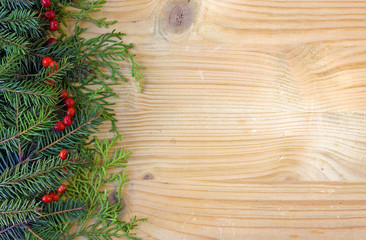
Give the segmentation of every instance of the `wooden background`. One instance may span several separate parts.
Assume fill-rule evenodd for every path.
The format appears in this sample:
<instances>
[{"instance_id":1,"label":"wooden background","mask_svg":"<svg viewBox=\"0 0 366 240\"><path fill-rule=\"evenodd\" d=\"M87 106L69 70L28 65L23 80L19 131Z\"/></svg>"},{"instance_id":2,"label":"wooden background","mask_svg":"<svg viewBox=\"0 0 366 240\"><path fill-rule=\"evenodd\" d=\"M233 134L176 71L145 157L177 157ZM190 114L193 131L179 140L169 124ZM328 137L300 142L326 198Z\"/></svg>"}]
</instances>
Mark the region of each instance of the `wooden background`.
<instances>
[{"instance_id":1,"label":"wooden background","mask_svg":"<svg viewBox=\"0 0 366 240\"><path fill-rule=\"evenodd\" d=\"M143 93L139 93L136 82L132 80L115 88L121 97L115 100L119 127L123 135L123 145L133 154L129 161L128 170L131 181L124 190L126 205L125 219L135 215L141 218L148 218L147 222L139 224L135 231L143 239L175 240L328 239L366 239L366 1L314 0L109 0L99 15L118 20L114 27L127 34L125 40L135 44L136 60L146 67ZM94 27L89 29L91 36L105 31ZM102 128L101 136L110 137L107 128ZM127 74L129 65L125 63L124 70Z\"/></svg>"}]
</instances>

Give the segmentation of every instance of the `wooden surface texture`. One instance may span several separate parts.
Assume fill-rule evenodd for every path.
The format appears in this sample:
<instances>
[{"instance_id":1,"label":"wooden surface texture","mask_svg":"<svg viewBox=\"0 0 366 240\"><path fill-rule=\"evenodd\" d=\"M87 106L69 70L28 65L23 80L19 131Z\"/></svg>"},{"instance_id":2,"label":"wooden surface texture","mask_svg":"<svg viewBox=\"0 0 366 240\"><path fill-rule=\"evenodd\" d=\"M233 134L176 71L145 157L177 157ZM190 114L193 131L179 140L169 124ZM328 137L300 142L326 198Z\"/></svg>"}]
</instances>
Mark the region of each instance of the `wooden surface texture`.
<instances>
[{"instance_id":1,"label":"wooden surface texture","mask_svg":"<svg viewBox=\"0 0 366 240\"><path fill-rule=\"evenodd\" d=\"M194 240L339 239L366 239L366 1L315 0L109 0L100 15L119 21L114 27L127 34L125 41L134 43L136 60L147 68L142 71L145 76L143 93L138 92L137 83L131 80L115 88L121 98L115 99L119 128L123 135L123 145L133 154L128 163L128 172L131 180L124 190L126 205L125 219L135 215L149 219L134 230L140 238L151 240ZM94 36L105 30L89 28L90 35ZM106 128L102 128L100 136L111 137ZM124 64L124 70L128 75L129 65Z\"/></svg>"}]
</instances>

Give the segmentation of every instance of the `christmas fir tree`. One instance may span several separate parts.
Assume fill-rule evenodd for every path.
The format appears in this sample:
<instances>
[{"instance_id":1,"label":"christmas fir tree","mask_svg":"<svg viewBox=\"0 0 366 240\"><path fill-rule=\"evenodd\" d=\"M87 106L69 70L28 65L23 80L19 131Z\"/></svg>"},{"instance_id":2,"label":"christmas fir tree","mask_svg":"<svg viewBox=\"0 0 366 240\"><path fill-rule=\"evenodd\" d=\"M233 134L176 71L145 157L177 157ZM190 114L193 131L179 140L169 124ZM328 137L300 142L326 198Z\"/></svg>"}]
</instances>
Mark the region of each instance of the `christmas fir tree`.
<instances>
[{"instance_id":1,"label":"christmas fir tree","mask_svg":"<svg viewBox=\"0 0 366 240\"><path fill-rule=\"evenodd\" d=\"M121 189L127 179L124 164L129 154L118 148L110 157L113 146L120 137L115 125L116 120L108 98L117 96L112 90L113 85L118 84L118 79L124 79L118 68L119 61L130 60L132 67L132 75L138 82L141 89L139 68L129 51L133 46L122 42L122 33L113 31L87 40L82 36L86 29L80 27L81 21L92 21L98 26L107 26L113 24L105 19L95 19L89 15L100 9L104 1L66 0L0 0L0 239L75 239L81 236L91 239L112 239L112 237L125 237L129 239L137 239L131 232L137 221L134 217L129 223L118 219L122 208ZM109 120L117 138L111 141L100 141L91 136L105 120ZM63 31L62 26L69 18L75 22L75 33L69 34ZM114 202L110 200L111 193L103 190L104 184L115 182L118 187L113 196ZM122 174L109 175L107 170L112 167L122 167Z\"/></svg>"}]
</instances>

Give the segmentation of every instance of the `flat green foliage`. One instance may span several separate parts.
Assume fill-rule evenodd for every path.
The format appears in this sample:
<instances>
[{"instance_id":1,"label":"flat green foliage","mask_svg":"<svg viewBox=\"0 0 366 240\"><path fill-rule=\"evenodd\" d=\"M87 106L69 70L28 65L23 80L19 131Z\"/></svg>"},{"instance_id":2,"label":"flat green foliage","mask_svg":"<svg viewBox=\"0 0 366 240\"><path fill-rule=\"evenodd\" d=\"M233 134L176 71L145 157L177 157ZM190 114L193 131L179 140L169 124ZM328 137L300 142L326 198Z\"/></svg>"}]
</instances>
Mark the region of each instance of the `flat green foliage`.
<instances>
[{"instance_id":1,"label":"flat green foliage","mask_svg":"<svg viewBox=\"0 0 366 240\"><path fill-rule=\"evenodd\" d=\"M128 223L119 219L123 206L121 193L123 185L128 181L125 166L126 160L130 154L125 152L124 149L115 149L111 155L113 147L116 144L117 138L110 141L105 140L101 141L95 139L94 143L96 164L91 165L89 169L80 169L70 180L68 195L74 198L83 198L88 204L88 212L78 223L75 231L67 233L66 238L70 240L79 236L83 236L92 239L109 240L113 237L123 237L135 240L140 239L133 235L130 231L135 226L138 221L142 221L143 219L138 220L134 218ZM117 189L115 192L107 191L105 188L107 184L115 184ZM107 172L112 167L115 169L120 169L122 171L111 175Z\"/></svg>"}]
</instances>

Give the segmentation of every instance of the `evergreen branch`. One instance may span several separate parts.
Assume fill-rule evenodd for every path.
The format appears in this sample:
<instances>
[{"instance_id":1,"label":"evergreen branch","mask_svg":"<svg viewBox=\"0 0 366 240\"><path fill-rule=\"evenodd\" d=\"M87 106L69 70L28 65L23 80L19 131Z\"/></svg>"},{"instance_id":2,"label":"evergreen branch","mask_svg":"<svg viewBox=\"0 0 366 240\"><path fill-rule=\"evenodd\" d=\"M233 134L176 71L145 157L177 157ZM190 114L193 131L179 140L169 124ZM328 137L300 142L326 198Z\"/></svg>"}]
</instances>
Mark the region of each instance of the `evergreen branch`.
<instances>
[{"instance_id":1,"label":"evergreen branch","mask_svg":"<svg viewBox=\"0 0 366 240\"><path fill-rule=\"evenodd\" d=\"M31 175L30 175L10 181L8 181L8 185L10 183L17 183L30 179L34 178L39 176L46 175L56 170L61 168L59 166L55 166L57 167L50 168L41 172L35 173ZM75 165L81 165L86 164L88 163L75 163ZM64 164L65 165L64 167L68 166L66 165L68 164Z\"/></svg>"},{"instance_id":2,"label":"evergreen branch","mask_svg":"<svg viewBox=\"0 0 366 240\"><path fill-rule=\"evenodd\" d=\"M21 77L31 77L38 76L38 74L23 74L15 73L11 73L11 75Z\"/></svg>"},{"instance_id":3,"label":"evergreen branch","mask_svg":"<svg viewBox=\"0 0 366 240\"><path fill-rule=\"evenodd\" d=\"M81 207L80 207L72 209L68 209L60 211L47 214L42 215L37 218L42 218L54 215L59 214L70 212L76 211L78 210L82 210L86 208L85 206Z\"/></svg>"},{"instance_id":4,"label":"evergreen branch","mask_svg":"<svg viewBox=\"0 0 366 240\"><path fill-rule=\"evenodd\" d=\"M94 144L96 154L95 158L98 164L93 166L88 169L79 169L79 172L71 178L68 190L69 195L79 199L82 195L88 203L88 214L78 222L78 226L71 224L68 228L76 227L77 231L70 235L67 235L69 240L84 236L84 237L96 239L110 239L113 237L123 237L137 240L130 231L135 226L138 221L142 221L145 219L137 220L135 218L130 222L125 222L118 219L123 205L121 198L121 187L128 181L125 168L122 174L114 174L110 177L107 173L109 167L124 167L126 160L129 156L129 153L124 152L123 149L117 149L110 159L111 148L116 144L117 138L110 141L98 141L95 137ZM117 187L116 198L117 202L111 204L109 200L110 194L104 188L105 185L112 182L116 183ZM95 223L90 224L91 221Z\"/></svg>"},{"instance_id":5,"label":"evergreen branch","mask_svg":"<svg viewBox=\"0 0 366 240\"><path fill-rule=\"evenodd\" d=\"M18 43L12 41L0 36L0 40L1 40L12 45L14 45L24 50L30 49L29 48L25 46Z\"/></svg>"},{"instance_id":6,"label":"evergreen branch","mask_svg":"<svg viewBox=\"0 0 366 240\"><path fill-rule=\"evenodd\" d=\"M48 213L43 214L38 216L34 219L27 219L23 221L15 223L11 225L0 231L0 234L2 234L13 229L17 227L26 225L31 224L38 220L36 219L48 218L52 216L59 216L63 215L70 220L70 217L75 215L75 213L85 209L86 208L85 206L81 206L81 207L68 208L60 211L51 211ZM78 204L77 202L73 201L63 202L63 201L60 203L70 203L65 205L67 206L73 203L73 205ZM68 213L72 213L74 215L67 216L69 215L64 215ZM53 206L60 206L60 204L56 204ZM52 206L47 207L51 210ZM29 227L28 225L29 229L32 229Z\"/></svg>"},{"instance_id":7,"label":"evergreen branch","mask_svg":"<svg viewBox=\"0 0 366 240\"><path fill-rule=\"evenodd\" d=\"M11 31L19 36L38 37L41 35L39 24L36 16L36 12L30 9L29 10L19 9L9 10L11 9L2 8L4 9L0 9L0 31L7 30Z\"/></svg>"},{"instance_id":8,"label":"evergreen branch","mask_svg":"<svg viewBox=\"0 0 366 240\"><path fill-rule=\"evenodd\" d=\"M37 193L52 189L67 177L66 176L64 168L67 167L70 172L75 172L79 167L88 165L88 161L81 159L76 162L63 161L57 157L55 158L45 159L34 162L24 161L20 164L18 164L11 168L6 169L0 176L0 198L5 199L9 196L16 197L22 196L20 197L32 196Z\"/></svg>"},{"instance_id":9,"label":"evergreen branch","mask_svg":"<svg viewBox=\"0 0 366 240\"><path fill-rule=\"evenodd\" d=\"M4 31L0 32L0 48L5 49L3 48L7 48L9 52L19 52L23 54L25 54L28 50L29 48L26 46L30 44L27 41L26 37L22 36L18 36L14 33L11 33L11 32L7 30L2 30Z\"/></svg>"},{"instance_id":10,"label":"evergreen branch","mask_svg":"<svg viewBox=\"0 0 366 240\"><path fill-rule=\"evenodd\" d=\"M27 222L25 220L24 222L20 222L10 226L0 231L0 234L2 234L16 227L25 223Z\"/></svg>"},{"instance_id":11,"label":"evergreen branch","mask_svg":"<svg viewBox=\"0 0 366 240\"><path fill-rule=\"evenodd\" d=\"M7 139L0 141L0 145L12 140L18 137L19 137L25 133L35 128L43 123L46 119L41 120L40 122L38 122L32 126L25 130L19 133L18 133L11 137Z\"/></svg>"},{"instance_id":12,"label":"evergreen branch","mask_svg":"<svg viewBox=\"0 0 366 240\"><path fill-rule=\"evenodd\" d=\"M54 97L53 95L49 94L38 93L33 91L18 90L8 89L1 89L0 87L0 92L6 92L19 93L23 94L32 95L46 97Z\"/></svg>"},{"instance_id":13,"label":"evergreen branch","mask_svg":"<svg viewBox=\"0 0 366 240\"><path fill-rule=\"evenodd\" d=\"M0 141L0 144L2 144L12 140L20 136L20 134L18 133L13 136L9 138L2 141Z\"/></svg>"},{"instance_id":14,"label":"evergreen branch","mask_svg":"<svg viewBox=\"0 0 366 240\"><path fill-rule=\"evenodd\" d=\"M27 21L33 19L32 17L28 17L28 18L21 19L17 19L9 20L11 19L7 20L0 20L0 23L4 23L17 22L22 22Z\"/></svg>"},{"instance_id":15,"label":"evergreen branch","mask_svg":"<svg viewBox=\"0 0 366 240\"><path fill-rule=\"evenodd\" d=\"M32 200L26 198L24 199L17 199L5 200L0 203L0 224L1 226L5 226L11 224L18 221L22 221L27 219L31 219L34 220L39 213L40 209L39 204Z\"/></svg>"},{"instance_id":16,"label":"evergreen branch","mask_svg":"<svg viewBox=\"0 0 366 240\"><path fill-rule=\"evenodd\" d=\"M73 65L69 63L67 63L67 58L61 59L58 63L57 71L55 71L51 68L45 68L40 71L36 77L37 80L32 83L31 86L33 86L39 84L40 82L44 82L47 83L47 79L55 81L61 81L65 76L67 71L72 71L73 69Z\"/></svg>"},{"instance_id":17,"label":"evergreen branch","mask_svg":"<svg viewBox=\"0 0 366 240\"><path fill-rule=\"evenodd\" d=\"M16 124L17 134L18 134L20 130L19 127L19 101L17 101L16 110ZM22 155L21 148L20 140L18 137L18 153L20 160L22 159Z\"/></svg>"},{"instance_id":18,"label":"evergreen branch","mask_svg":"<svg viewBox=\"0 0 366 240\"><path fill-rule=\"evenodd\" d=\"M12 55L4 57L2 60L3 60L0 66L0 76L2 76L5 72L9 71L9 68L15 70L15 68L19 65L17 64L13 64L18 62L16 61L17 57L19 60L19 55L15 54L12 54Z\"/></svg>"},{"instance_id":19,"label":"evergreen branch","mask_svg":"<svg viewBox=\"0 0 366 240\"><path fill-rule=\"evenodd\" d=\"M21 210L7 211L0 211L0 214L14 214L23 213L36 211L33 209L29 209L31 210Z\"/></svg>"},{"instance_id":20,"label":"evergreen branch","mask_svg":"<svg viewBox=\"0 0 366 240\"><path fill-rule=\"evenodd\" d=\"M4 172L7 168L11 168L15 166L17 164L21 162L20 156L14 151L11 153L5 154L1 153L4 151L0 151L0 174Z\"/></svg>"},{"instance_id":21,"label":"evergreen branch","mask_svg":"<svg viewBox=\"0 0 366 240\"><path fill-rule=\"evenodd\" d=\"M33 1L29 1L13 0L0 0L0 10L1 8L16 9L31 9L33 7L34 3Z\"/></svg>"},{"instance_id":22,"label":"evergreen branch","mask_svg":"<svg viewBox=\"0 0 366 240\"><path fill-rule=\"evenodd\" d=\"M30 223L30 226L34 232L35 232L41 237L52 240L55 239L62 239L61 235L69 225L68 223L75 222L76 219L80 219L82 217L86 214L86 206L84 203L70 199L65 200L67 201L58 201L50 204L46 204L44 212L37 220ZM47 227L37 224L38 223L43 223L47 225Z\"/></svg>"},{"instance_id":23,"label":"evergreen branch","mask_svg":"<svg viewBox=\"0 0 366 240\"><path fill-rule=\"evenodd\" d=\"M58 85L52 88L51 88L45 83L34 85L32 80L25 80L21 81L15 78L7 82L0 83L0 95L2 94L3 98L8 101L11 102L11 100L15 98L19 103L22 108L27 107L32 108L37 111L42 111L34 108L42 106L45 108L52 108L56 110L55 105L59 100L58 97L60 91L60 86ZM11 103L11 108L16 108L16 104ZM27 114L22 111L23 116ZM28 84L25 87L24 84Z\"/></svg>"},{"instance_id":24,"label":"evergreen branch","mask_svg":"<svg viewBox=\"0 0 366 240\"><path fill-rule=\"evenodd\" d=\"M50 144L46 146L41 149L36 153L37 155L49 148L65 139L81 129L86 126L92 123L92 121L98 117L99 117L100 113L98 113L92 117L89 121L84 123L68 133L63 136Z\"/></svg>"},{"instance_id":25,"label":"evergreen branch","mask_svg":"<svg viewBox=\"0 0 366 240\"><path fill-rule=\"evenodd\" d=\"M22 225L32 234L38 239L40 240L44 240L34 232L28 225L24 224Z\"/></svg>"},{"instance_id":26,"label":"evergreen branch","mask_svg":"<svg viewBox=\"0 0 366 240\"><path fill-rule=\"evenodd\" d=\"M86 20L92 22L99 27L104 26L102 27L107 27L113 24L117 21L106 21L106 20L105 16L104 18L96 19L90 16L90 13L97 12L101 10L103 4L106 3L106 0L88 1L83 0L79 0L78 2L72 3L69 4L65 3L64 4L80 10L79 12L72 12L68 11L63 12L64 15L73 19L77 20L76 25L82 20Z\"/></svg>"}]
</instances>

